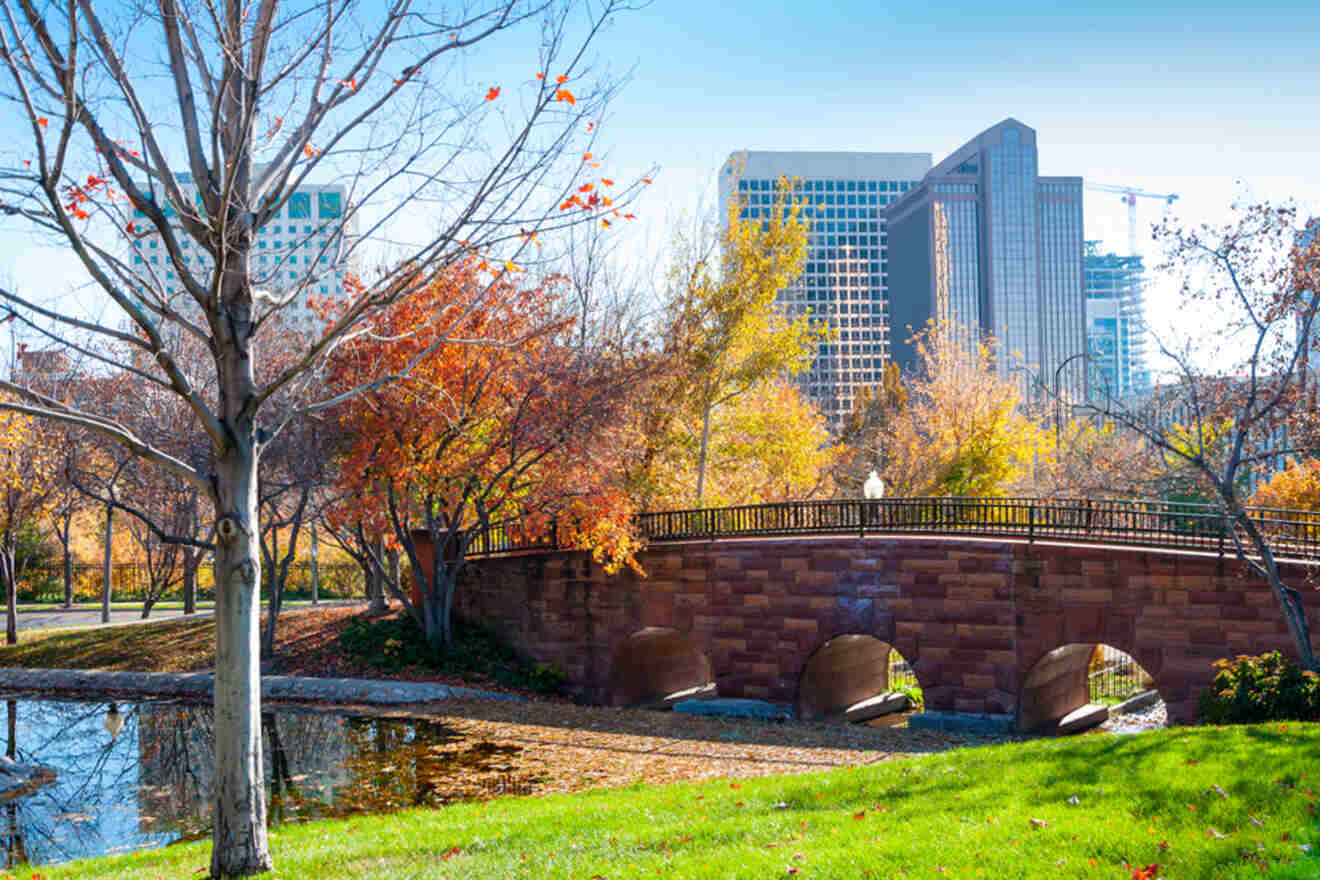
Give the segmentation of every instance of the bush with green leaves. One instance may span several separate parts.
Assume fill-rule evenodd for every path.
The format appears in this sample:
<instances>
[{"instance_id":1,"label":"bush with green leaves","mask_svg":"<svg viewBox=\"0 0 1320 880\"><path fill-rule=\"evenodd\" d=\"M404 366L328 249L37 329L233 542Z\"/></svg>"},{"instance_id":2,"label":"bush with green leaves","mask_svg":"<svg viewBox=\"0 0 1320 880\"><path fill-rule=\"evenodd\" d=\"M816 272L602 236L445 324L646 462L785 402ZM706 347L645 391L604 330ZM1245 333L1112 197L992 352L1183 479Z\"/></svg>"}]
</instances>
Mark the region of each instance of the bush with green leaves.
<instances>
[{"instance_id":1,"label":"bush with green leaves","mask_svg":"<svg viewBox=\"0 0 1320 880\"><path fill-rule=\"evenodd\" d=\"M438 651L430 645L421 629L409 615L401 614L389 618L354 617L339 635L339 641L349 655L371 666L389 672L395 672L406 667L422 667L490 680L509 686L526 688L538 693L554 695L562 692L566 679L558 664L538 664L526 659L487 626L455 618L454 639L448 650Z\"/></svg>"},{"instance_id":2,"label":"bush with green leaves","mask_svg":"<svg viewBox=\"0 0 1320 880\"><path fill-rule=\"evenodd\" d=\"M1275 651L1259 655L1240 655L1232 660L1222 659L1214 663L1218 671L1210 689L1200 694L1199 717L1201 721L1211 723L1251 723L1274 720L1320 720L1320 677L1314 672L1302 669L1279 652Z\"/></svg>"}]
</instances>

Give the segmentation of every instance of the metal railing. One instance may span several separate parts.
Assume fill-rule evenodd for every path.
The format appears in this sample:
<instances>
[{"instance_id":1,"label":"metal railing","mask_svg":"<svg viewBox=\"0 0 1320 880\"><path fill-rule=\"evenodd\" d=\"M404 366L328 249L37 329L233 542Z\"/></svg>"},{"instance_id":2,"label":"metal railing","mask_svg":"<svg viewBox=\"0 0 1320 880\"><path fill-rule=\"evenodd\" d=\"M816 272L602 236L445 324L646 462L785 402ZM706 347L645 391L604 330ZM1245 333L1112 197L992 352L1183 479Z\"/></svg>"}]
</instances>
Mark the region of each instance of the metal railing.
<instances>
[{"instance_id":1,"label":"metal railing","mask_svg":"<svg viewBox=\"0 0 1320 880\"><path fill-rule=\"evenodd\" d=\"M636 519L637 531L650 543L680 540L839 534L857 535L902 533L996 537L1190 549L1230 554L1235 552L1234 534L1249 549L1251 544L1241 526L1233 523L1214 505L1152 500L923 497L876 500L805 501L639 514ZM1277 557L1294 559L1320 559L1320 511L1249 508L1248 513L1256 527L1268 538ZM533 549L557 549L553 531L532 533L510 522L496 525L472 542L469 557Z\"/></svg>"},{"instance_id":2,"label":"metal railing","mask_svg":"<svg viewBox=\"0 0 1320 880\"><path fill-rule=\"evenodd\" d=\"M1153 688L1153 681L1147 672L1129 655L1109 645L1101 644L1096 647L1089 665L1088 674L1089 695L1092 702L1113 704Z\"/></svg>"}]
</instances>

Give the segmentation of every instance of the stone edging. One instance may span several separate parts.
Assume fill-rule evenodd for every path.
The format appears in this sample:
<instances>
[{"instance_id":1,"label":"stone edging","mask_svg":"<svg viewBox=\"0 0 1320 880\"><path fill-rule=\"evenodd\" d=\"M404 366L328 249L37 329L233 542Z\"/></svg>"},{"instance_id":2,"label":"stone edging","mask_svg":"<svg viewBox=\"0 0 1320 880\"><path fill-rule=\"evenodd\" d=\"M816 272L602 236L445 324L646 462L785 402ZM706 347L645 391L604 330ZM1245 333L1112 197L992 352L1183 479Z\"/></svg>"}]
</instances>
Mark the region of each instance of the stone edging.
<instances>
[{"instance_id":1,"label":"stone edging","mask_svg":"<svg viewBox=\"0 0 1320 880\"><path fill-rule=\"evenodd\" d=\"M0 690L36 692L43 696L95 694L125 698L139 696L210 697L213 691L214 675L210 673L165 673L44 669L0 668ZM394 705L458 699L486 699L522 702L522 697L477 689L425 682L405 682L385 680L324 678L270 675L261 678L262 699L341 703Z\"/></svg>"}]
</instances>

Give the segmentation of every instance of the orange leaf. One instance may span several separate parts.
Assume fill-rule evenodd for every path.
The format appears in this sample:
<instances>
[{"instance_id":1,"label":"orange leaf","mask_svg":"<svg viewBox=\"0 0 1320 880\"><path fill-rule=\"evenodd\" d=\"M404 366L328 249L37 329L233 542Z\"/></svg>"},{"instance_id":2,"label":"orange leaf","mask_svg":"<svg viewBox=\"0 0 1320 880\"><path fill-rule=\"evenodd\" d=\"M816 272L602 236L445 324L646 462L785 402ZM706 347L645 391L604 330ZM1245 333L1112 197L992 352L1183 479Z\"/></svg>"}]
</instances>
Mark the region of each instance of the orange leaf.
<instances>
[{"instance_id":1,"label":"orange leaf","mask_svg":"<svg viewBox=\"0 0 1320 880\"><path fill-rule=\"evenodd\" d=\"M556 82L559 84L565 83L569 78L565 75L561 75L556 78Z\"/></svg>"},{"instance_id":2,"label":"orange leaf","mask_svg":"<svg viewBox=\"0 0 1320 880\"><path fill-rule=\"evenodd\" d=\"M545 79L544 78L544 74L542 73L537 73L536 75L536 79L541 80Z\"/></svg>"},{"instance_id":3,"label":"orange leaf","mask_svg":"<svg viewBox=\"0 0 1320 880\"><path fill-rule=\"evenodd\" d=\"M613 186L615 182L611 179L607 178L602 178L601 181L604 185L609 186Z\"/></svg>"},{"instance_id":4,"label":"orange leaf","mask_svg":"<svg viewBox=\"0 0 1320 880\"><path fill-rule=\"evenodd\" d=\"M586 183L578 188L578 192L584 193L589 192L594 188L592 183Z\"/></svg>"},{"instance_id":5,"label":"orange leaf","mask_svg":"<svg viewBox=\"0 0 1320 880\"><path fill-rule=\"evenodd\" d=\"M586 161L593 159L593 154L590 152L585 152L583 155L583 160Z\"/></svg>"},{"instance_id":6,"label":"orange leaf","mask_svg":"<svg viewBox=\"0 0 1320 880\"><path fill-rule=\"evenodd\" d=\"M603 227L607 228L611 225L610 221L606 219L602 219L601 223Z\"/></svg>"},{"instance_id":7,"label":"orange leaf","mask_svg":"<svg viewBox=\"0 0 1320 880\"><path fill-rule=\"evenodd\" d=\"M642 180L643 183L648 185L652 183L652 179L644 177Z\"/></svg>"},{"instance_id":8,"label":"orange leaf","mask_svg":"<svg viewBox=\"0 0 1320 880\"><path fill-rule=\"evenodd\" d=\"M346 86L352 90L357 90L358 86L355 79L350 79L346 80L339 80L340 85Z\"/></svg>"},{"instance_id":9,"label":"orange leaf","mask_svg":"<svg viewBox=\"0 0 1320 880\"><path fill-rule=\"evenodd\" d=\"M304 150L305 155L309 158L315 157L320 151L316 149L309 143L305 145Z\"/></svg>"},{"instance_id":10,"label":"orange leaf","mask_svg":"<svg viewBox=\"0 0 1320 880\"><path fill-rule=\"evenodd\" d=\"M635 215L630 213L624 215L625 219L631 220L635 220Z\"/></svg>"},{"instance_id":11,"label":"orange leaf","mask_svg":"<svg viewBox=\"0 0 1320 880\"><path fill-rule=\"evenodd\" d=\"M500 91L500 87L491 87L486 94L485 100L492 101L499 97Z\"/></svg>"},{"instance_id":12,"label":"orange leaf","mask_svg":"<svg viewBox=\"0 0 1320 880\"><path fill-rule=\"evenodd\" d=\"M574 106L577 101L570 91L563 89L556 90L555 96L557 101L565 101Z\"/></svg>"},{"instance_id":13,"label":"orange leaf","mask_svg":"<svg viewBox=\"0 0 1320 880\"><path fill-rule=\"evenodd\" d=\"M48 117L40 117L37 121L40 126L44 128L48 126Z\"/></svg>"},{"instance_id":14,"label":"orange leaf","mask_svg":"<svg viewBox=\"0 0 1320 880\"><path fill-rule=\"evenodd\" d=\"M516 265L509 260L505 259L504 264L507 271L516 273L521 270Z\"/></svg>"}]
</instances>

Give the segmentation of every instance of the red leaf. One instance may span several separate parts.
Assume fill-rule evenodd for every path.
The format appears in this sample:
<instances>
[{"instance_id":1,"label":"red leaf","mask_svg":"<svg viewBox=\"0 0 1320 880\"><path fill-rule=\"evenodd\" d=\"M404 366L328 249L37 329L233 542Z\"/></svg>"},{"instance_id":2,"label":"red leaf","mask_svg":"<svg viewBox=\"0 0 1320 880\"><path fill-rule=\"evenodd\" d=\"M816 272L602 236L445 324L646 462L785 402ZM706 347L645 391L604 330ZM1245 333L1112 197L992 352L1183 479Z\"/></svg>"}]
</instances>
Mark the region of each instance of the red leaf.
<instances>
[{"instance_id":1,"label":"red leaf","mask_svg":"<svg viewBox=\"0 0 1320 880\"><path fill-rule=\"evenodd\" d=\"M615 182L611 179L607 178L602 178L601 181L603 185L609 186L613 186Z\"/></svg>"},{"instance_id":2,"label":"red leaf","mask_svg":"<svg viewBox=\"0 0 1320 880\"><path fill-rule=\"evenodd\" d=\"M441 855L441 860L447 860L460 853L460 848L456 845L449 850Z\"/></svg>"},{"instance_id":3,"label":"red leaf","mask_svg":"<svg viewBox=\"0 0 1320 880\"><path fill-rule=\"evenodd\" d=\"M491 87L486 94L485 100L492 101L499 97L500 91L500 87Z\"/></svg>"},{"instance_id":4,"label":"red leaf","mask_svg":"<svg viewBox=\"0 0 1320 880\"><path fill-rule=\"evenodd\" d=\"M556 78L556 83L561 84L567 82L568 78L566 75L561 75Z\"/></svg>"},{"instance_id":5,"label":"red leaf","mask_svg":"<svg viewBox=\"0 0 1320 880\"><path fill-rule=\"evenodd\" d=\"M853 814L853 820L859 820L864 819L866 812L864 809L860 811Z\"/></svg>"},{"instance_id":6,"label":"red leaf","mask_svg":"<svg viewBox=\"0 0 1320 880\"><path fill-rule=\"evenodd\" d=\"M1132 880L1154 880L1158 872L1159 864L1152 864L1144 868L1135 869L1132 874Z\"/></svg>"},{"instance_id":7,"label":"red leaf","mask_svg":"<svg viewBox=\"0 0 1320 880\"><path fill-rule=\"evenodd\" d=\"M48 126L48 117L40 117L37 121L38 125L44 128Z\"/></svg>"},{"instance_id":8,"label":"red leaf","mask_svg":"<svg viewBox=\"0 0 1320 880\"><path fill-rule=\"evenodd\" d=\"M595 187L590 183L586 183L578 188L578 192L584 193L589 192Z\"/></svg>"},{"instance_id":9,"label":"red leaf","mask_svg":"<svg viewBox=\"0 0 1320 880\"><path fill-rule=\"evenodd\" d=\"M644 177L642 180L643 183L648 185L652 183L652 179Z\"/></svg>"}]
</instances>

